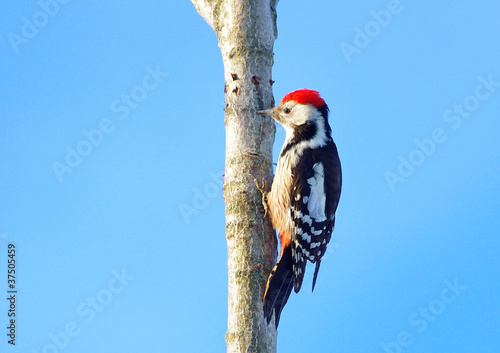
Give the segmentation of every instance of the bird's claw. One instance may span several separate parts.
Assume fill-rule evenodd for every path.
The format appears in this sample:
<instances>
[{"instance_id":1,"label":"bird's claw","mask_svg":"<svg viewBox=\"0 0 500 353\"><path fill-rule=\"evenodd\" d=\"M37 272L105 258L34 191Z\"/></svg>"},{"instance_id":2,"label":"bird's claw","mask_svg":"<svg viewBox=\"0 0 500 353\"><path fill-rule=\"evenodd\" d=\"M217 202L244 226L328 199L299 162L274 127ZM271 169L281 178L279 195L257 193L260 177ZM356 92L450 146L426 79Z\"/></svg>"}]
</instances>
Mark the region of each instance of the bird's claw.
<instances>
[{"instance_id":1,"label":"bird's claw","mask_svg":"<svg viewBox=\"0 0 500 353\"><path fill-rule=\"evenodd\" d=\"M261 192L262 198L262 204L265 212L264 213L264 217L266 217L268 211L267 198L266 183L264 179L261 184L256 178L254 178L254 182L256 186L257 189Z\"/></svg>"}]
</instances>

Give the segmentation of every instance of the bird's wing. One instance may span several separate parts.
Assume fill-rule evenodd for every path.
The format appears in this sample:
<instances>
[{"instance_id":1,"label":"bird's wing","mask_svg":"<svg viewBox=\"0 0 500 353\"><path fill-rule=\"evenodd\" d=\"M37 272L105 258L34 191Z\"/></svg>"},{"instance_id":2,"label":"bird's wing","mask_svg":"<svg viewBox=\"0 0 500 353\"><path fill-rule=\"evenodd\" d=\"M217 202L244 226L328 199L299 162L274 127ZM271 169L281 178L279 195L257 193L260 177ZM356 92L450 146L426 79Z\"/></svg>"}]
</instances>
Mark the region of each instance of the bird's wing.
<instances>
[{"instance_id":1,"label":"bird's wing","mask_svg":"<svg viewBox=\"0 0 500 353\"><path fill-rule=\"evenodd\" d=\"M292 242L292 250L295 292L299 291L302 283L305 267L307 260L317 264L317 269L330 239L335 219L335 214L340 194L341 179L340 175L340 164L335 146L332 141L332 145L327 145L320 151L309 149L305 151L296 167L292 169L293 179L291 202L291 217L293 221Z\"/></svg>"}]
</instances>

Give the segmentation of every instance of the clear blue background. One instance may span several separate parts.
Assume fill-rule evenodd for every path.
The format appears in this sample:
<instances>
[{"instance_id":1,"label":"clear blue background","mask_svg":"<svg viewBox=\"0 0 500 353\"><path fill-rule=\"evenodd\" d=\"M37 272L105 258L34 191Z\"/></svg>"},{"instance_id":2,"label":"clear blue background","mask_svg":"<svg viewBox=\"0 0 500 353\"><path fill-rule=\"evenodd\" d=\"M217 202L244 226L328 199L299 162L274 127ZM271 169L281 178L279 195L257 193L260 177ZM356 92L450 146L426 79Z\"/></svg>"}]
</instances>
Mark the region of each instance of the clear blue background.
<instances>
[{"instance_id":1,"label":"clear blue background","mask_svg":"<svg viewBox=\"0 0 500 353\"><path fill-rule=\"evenodd\" d=\"M14 50L8 35L21 33L24 17L32 22L42 8L37 2L4 1L0 6L1 59L0 174L0 299L6 295L6 246L13 241L18 247L17 348L7 345L7 300L0 301L0 352L224 352L227 314L227 280L224 208L220 182L224 167L223 68L216 37L189 1L69 2L61 7L36 34ZM473 100L480 77L500 82L500 4L496 1L401 1L385 27L374 25L374 14L388 8L389 1L282 1L278 5L279 36L275 44L274 85L276 101L289 91L305 87L319 90L331 108L331 123L343 164L344 184L335 233L321 269L315 292L310 293L310 273L302 292L292 296L283 313L279 329L278 348L280 352L496 352L500 351L499 258L500 87L494 87L487 100ZM104 118L115 128L60 181L53 169L53 162L65 163L68 147L74 149L86 139L82 131L96 129ZM123 119L111 108L114 101L140 87L149 67L169 74ZM458 128L443 118L446 111L465 101L474 109ZM391 189L386 172L397 173L402 159L411 158L419 164ZM447 137L427 155L419 154L416 142L431 138L436 127ZM357 28L371 32L363 47L346 59L341 44L354 45ZM113 274L124 271L129 277L119 293L110 293L108 287L119 288ZM275 159L285 136L282 129L277 129ZM106 304L91 310L87 298L96 298ZM79 333L66 340L63 336L68 324ZM445 289L447 281L458 283L457 295ZM196 212L188 216L180 211L190 208ZM49 337L59 337L59 349ZM421 310L436 314L425 319Z\"/></svg>"}]
</instances>

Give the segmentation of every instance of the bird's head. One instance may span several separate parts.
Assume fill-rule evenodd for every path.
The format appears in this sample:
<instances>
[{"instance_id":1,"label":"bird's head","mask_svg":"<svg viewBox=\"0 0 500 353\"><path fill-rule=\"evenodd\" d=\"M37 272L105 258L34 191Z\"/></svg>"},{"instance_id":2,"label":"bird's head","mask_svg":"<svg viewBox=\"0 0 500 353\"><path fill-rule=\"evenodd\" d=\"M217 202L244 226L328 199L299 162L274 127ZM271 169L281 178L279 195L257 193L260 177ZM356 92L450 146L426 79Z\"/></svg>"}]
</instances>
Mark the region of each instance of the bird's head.
<instances>
[{"instance_id":1,"label":"bird's head","mask_svg":"<svg viewBox=\"0 0 500 353\"><path fill-rule=\"evenodd\" d=\"M307 137L311 138L316 136L318 132L322 131L328 135L331 130L328 121L328 107L317 91L309 89L299 89L285 95L279 105L273 109L258 111L258 114L268 115L282 125L289 137L299 134L303 134Z\"/></svg>"}]
</instances>

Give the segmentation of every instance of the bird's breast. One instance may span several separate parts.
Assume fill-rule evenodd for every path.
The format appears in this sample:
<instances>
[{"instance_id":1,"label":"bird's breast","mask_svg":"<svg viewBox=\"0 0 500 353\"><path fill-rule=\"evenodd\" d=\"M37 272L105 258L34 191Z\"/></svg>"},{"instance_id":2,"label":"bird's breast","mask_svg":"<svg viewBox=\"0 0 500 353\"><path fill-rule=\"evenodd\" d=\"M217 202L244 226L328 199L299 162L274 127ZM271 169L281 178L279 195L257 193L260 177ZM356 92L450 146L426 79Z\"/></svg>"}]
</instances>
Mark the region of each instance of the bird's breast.
<instances>
[{"instance_id":1,"label":"bird's breast","mask_svg":"<svg viewBox=\"0 0 500 353\"><path fill-rule=\"evenodd\" d=\"M284 155L279 158L276 171L270 192L267 199L268 201L268 205L273 227L280 232L284 232L291 234L293 226L290 212L291 206L291 200L292 174L291 172L292 168L290 159L288 155Z\"/></svg>"}]
</instances>

